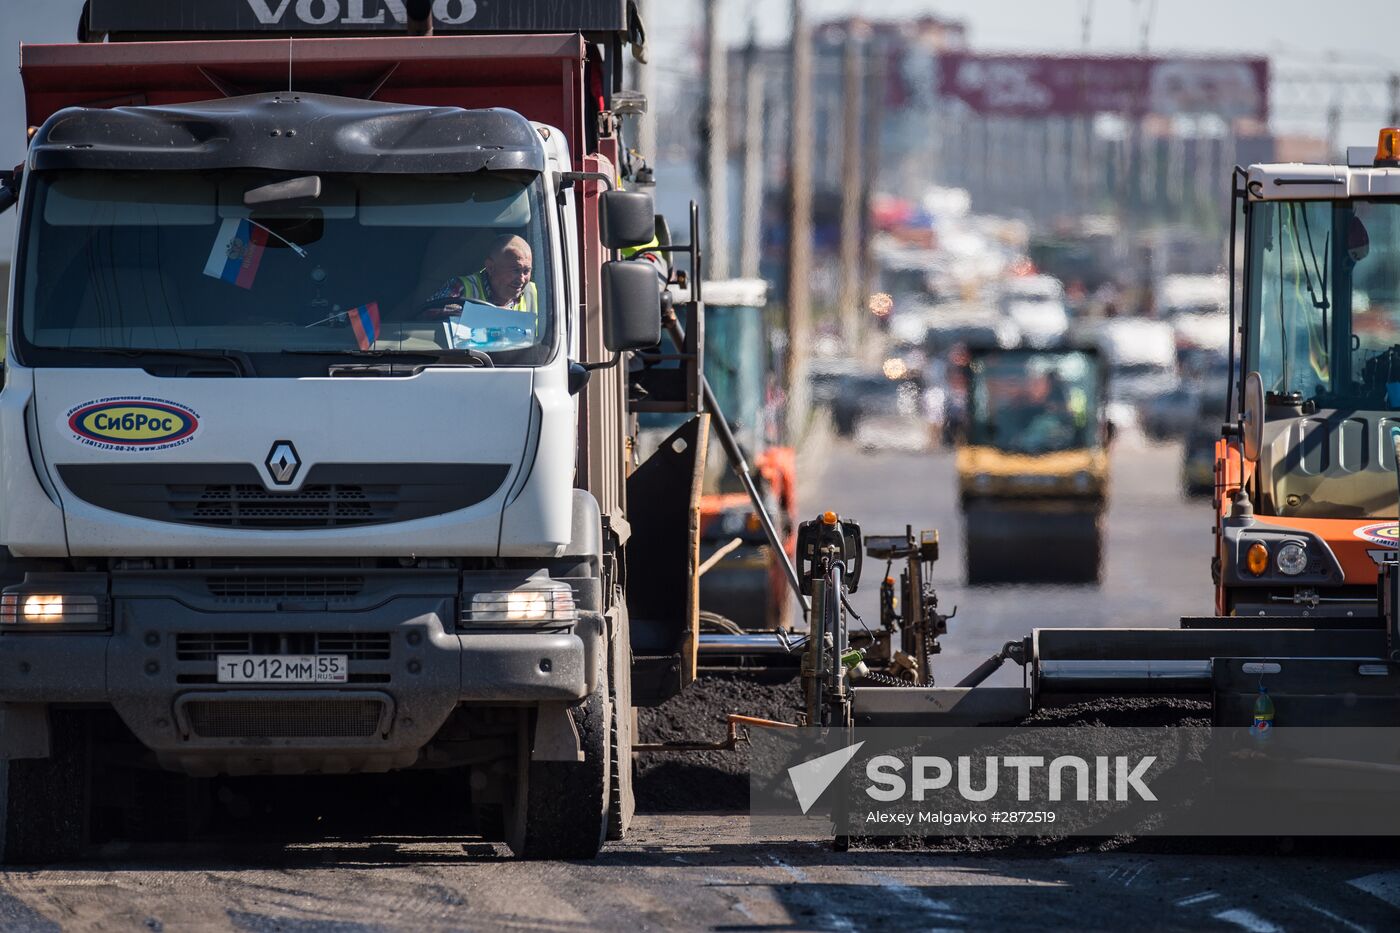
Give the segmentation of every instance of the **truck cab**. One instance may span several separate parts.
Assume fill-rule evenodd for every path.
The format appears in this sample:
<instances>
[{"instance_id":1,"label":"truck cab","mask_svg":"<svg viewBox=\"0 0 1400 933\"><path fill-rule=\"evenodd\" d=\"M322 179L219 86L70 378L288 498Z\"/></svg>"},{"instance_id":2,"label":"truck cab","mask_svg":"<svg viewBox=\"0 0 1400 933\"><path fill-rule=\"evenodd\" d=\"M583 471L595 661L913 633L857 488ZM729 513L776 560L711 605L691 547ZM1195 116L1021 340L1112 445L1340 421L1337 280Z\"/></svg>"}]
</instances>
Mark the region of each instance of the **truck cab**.
<instances>
[{"instance_id":1,"label":"truck cab","mask_svg":"<svg viewBox=\"0 0 1400 933\"><path fill-rule=\"evenodd\" d=\"M1237 172L1236 196L1244 223L1240 362L1228 427L1216 453L1217 554L1214 565L1218 613L1243 616L1334 616L1371 619L1378 615L1376 592L1378 563L1395 557L1397 494L1394 437L1400 400L1400 165L1396 161L1400 129L1385 129L1377 149L1352 147L1346 165L1259 164Z\"/></svg>"},{"instance_id":2,"label":"truck cab","mask_svg":"<svg viewBox=\"0 0 1400 933\"><path fill-rule=\"evenodd\" d=\"M88 839L62 794L78 780L98 798L157 775L321 774L448 766L471 771L458 801L481 830L525 857L589 857L630 822L634 638L652 667L672 673L641 692L663 698L684 684L699 625L683 582L632 624L626 566L630 548L684 581L696 562L694 480L704 452L679 443L645 495L667 501L635 536L626 503L633 472L627 357L660 341L661 296L654 268L618 255L655 237L650 196L618 189L624 166L610 103L634 12L622 1L564 13L549 5L515 4L508 26L537 34L233 38L228 3L160 21L161 5L93 1L90 21L114 41L23 48L22 71L33 132L25 164L8 178L20 217L0 426L0 667L3 710L0 856L8 863L73 856Z\"/></svg>"}]
</instances>

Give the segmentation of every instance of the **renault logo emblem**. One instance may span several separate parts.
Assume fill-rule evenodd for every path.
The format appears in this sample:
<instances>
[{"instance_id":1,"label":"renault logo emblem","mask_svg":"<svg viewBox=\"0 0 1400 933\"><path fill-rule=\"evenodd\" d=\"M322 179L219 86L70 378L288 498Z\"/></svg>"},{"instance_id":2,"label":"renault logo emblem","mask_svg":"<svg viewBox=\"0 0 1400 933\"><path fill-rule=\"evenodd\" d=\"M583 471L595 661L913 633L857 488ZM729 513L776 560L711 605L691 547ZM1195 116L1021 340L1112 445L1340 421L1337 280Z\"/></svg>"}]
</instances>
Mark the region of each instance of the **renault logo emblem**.
<instances>
[{"instance_id":1,"label":"renault logo emblem","mask_svg":"<svg viewBox=\"0 0 1400 933\"><path fill-rule=\"evenodd\" d=\"M275 442L266 460L266 466L273 482L278 485L286 485L291 483L295 477L301 464L298 456L293 445L290 441L280 440Z\"/></svg>"}]
</instances>

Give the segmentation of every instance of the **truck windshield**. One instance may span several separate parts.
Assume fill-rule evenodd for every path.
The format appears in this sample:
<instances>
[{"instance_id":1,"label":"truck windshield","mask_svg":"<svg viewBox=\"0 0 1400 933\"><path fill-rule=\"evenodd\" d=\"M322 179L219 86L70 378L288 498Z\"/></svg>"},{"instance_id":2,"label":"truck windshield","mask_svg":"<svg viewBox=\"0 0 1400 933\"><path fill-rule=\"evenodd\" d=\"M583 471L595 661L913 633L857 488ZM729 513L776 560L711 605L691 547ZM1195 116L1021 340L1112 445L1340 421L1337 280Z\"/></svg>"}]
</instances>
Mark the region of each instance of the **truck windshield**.
<instances>
[{"instance_id":1,"label":"truck windshield","mask_svg":"<svg viewBox=\"0 0 1400 933\"><path fill-rule=\"evenodd\" d=\"M26 363L46 365L104 365L107 359L141 362L142 351L224 353L267 364L273 357L321 362L317 357L410 355L422 361L478 360L486 353L495 365L535 365L548 361L557 340L547 230L538 177L498 173L455 176L324 175L311 177L259 171L206 173L77 171L36 175L19 264L17 348Z\"/></svg>"},{"instance_id":2,"label":"truck windshield","mask_svg":"<svg viewBox=\"0 0 1400 933\"><path fill-rule=\"evenodd\" d=\"M1015 453L1040 454L1096 446L1100 377L1096 358L1084 351L1045 353L1018 351L979 354L971 362L971 415L969 427L969 442Z\"/></svg>"},{"instance_id":3,"label":"truck windshield","mask_svg":"<svg viewBox=\"0 0 1400 933\"><path fill-rule=\"evenodd\" d=\"M1264 201L1251 204L1249 309L1251 366L1261 373L1266 391L1280 396L1298 395L1321 406L1382 410L1400 410L1400 202L1358 201Z\"/></svg>"}]
</instances>

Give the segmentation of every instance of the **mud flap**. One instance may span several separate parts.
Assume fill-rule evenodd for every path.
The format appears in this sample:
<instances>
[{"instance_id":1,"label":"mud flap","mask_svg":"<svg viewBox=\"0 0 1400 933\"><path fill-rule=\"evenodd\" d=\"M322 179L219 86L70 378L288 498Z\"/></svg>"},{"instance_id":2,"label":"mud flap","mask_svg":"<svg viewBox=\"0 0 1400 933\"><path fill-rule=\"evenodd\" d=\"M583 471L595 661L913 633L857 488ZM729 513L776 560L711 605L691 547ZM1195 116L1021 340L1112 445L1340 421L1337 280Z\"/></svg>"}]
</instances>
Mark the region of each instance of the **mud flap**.
<instances>
[{"instance_id":1,"label":"mud flap","mask_svg":"<svg viewBox=\"0 0 1400 933\"><path fill-rule=\"evenodd\" d=\"M631 630L633 703L637 706L657 706L695 680L698 649L699 623L698 587L700 503L710 416L703 413L692 418L666 438L657 449L626 481L631 535L626 546L627 603Z\"/></svg>"},{"instance_id":2,"label":"mud flap","mask_svg":"<svg viewBox=\"0 0 1400 933\"><path fill-rule=\"evenodd\" d=\"M579 734L568 703L562 702L539 703L531 753L531 761L553 761L580 762L584 760Z\"/></svg>"}]
</instances>

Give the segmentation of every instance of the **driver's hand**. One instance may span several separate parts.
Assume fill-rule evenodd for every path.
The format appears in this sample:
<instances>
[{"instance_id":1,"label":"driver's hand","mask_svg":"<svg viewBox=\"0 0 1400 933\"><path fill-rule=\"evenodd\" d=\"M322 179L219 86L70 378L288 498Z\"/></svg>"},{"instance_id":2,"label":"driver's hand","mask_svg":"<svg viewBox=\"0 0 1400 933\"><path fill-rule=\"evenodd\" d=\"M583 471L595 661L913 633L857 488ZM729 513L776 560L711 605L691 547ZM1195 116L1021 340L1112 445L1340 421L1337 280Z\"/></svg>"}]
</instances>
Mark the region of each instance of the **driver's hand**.
<instances>
[{"instance_id":1,"label":"driver's hand","mask_svg":"<svg viewBox=\"0 0 1400 933\"><path fill-rule=\"evenodd\" d=\"M427 320L438 321L454 318L461 314L464 305L459 300L448 298L450 299L430 299L422 304L419 309L421 317Z\"/></svg>"}]
</instances>

